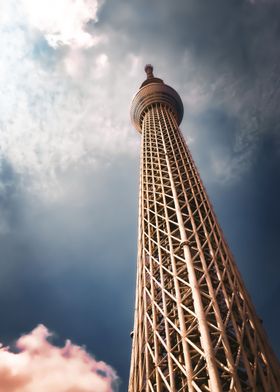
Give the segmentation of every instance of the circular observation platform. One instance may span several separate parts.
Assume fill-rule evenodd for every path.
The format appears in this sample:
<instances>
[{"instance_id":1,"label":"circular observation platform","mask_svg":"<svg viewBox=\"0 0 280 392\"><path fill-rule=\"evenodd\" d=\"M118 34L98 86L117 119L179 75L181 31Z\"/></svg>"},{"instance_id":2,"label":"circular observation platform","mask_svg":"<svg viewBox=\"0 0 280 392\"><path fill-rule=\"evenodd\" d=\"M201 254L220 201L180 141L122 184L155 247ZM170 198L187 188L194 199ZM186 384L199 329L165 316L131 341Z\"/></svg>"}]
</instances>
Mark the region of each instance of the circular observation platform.
<instances>
[{"instance_id":1,"label":"circular observation platform","mask_svg":"<svg viewBox=\"0 0 280 392\"><path fill-rule=\"evenodd\" d=\"M160 79L153 76L153 67L150 65L146 65L145 70L147 74L147 78L142 84L139 91L137 92L132 101L131 110L131 119L134 127L141 133L142 127L142 122L146 112L152 106L158 104L162 104L170 108L173 112L175 116L178 126L181 122L183 117L184 110L182 101L178 93L171 87L167 85Z\"/></svg>"}]
</instances>

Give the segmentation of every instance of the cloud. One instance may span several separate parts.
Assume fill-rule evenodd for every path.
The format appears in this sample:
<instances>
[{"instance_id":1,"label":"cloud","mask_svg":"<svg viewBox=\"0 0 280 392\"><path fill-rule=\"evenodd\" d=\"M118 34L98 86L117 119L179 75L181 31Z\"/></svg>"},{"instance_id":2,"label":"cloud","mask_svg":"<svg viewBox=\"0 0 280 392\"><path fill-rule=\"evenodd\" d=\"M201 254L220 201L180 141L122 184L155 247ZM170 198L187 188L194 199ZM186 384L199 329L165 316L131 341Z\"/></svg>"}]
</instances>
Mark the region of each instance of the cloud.
<instances>
[{"instance_id":1,"label":"cloud","mask_svg":"<svg viewBox=\"0 0 280 392\"><path fill-rule=\"evenodd\" d=\"M73 45L66 48L61 46L54 49L46 39L46 30L43 22L44 31L35 31L33 19L26 21L23 7L18 7L14 1L8 6L2 6L3 23L0 27L0 45L2 49L2 61L0 65L0 96L2 103L0 113L1 160L7 161L20 176L23 186L33 192L45 197L56 197L60 192L58 178L61 173L77 166L93 168L112 155L135 154L137 135L131 130L129 118L129 106L133 88L121 89L122 84L130 85L134 75L126 75L122 81L116 78L111 66L108 43L99 49L93 48L87 49ZM124 67L130 68L134 59L129 52L124 57ZM82 10L91 3L85 2L76 2ZM35 8L39 13L40 7L36 5Z\"/></svg>"},{"instance_id":2,"label":"cloud","mask_svg":"<svg viewBox=\"0 0 280 392\"><path fill-rule=\"evenodd\" d=\"M107 18L108 29L118 29L118 37L130 37L118 40L131 49L137 45L141 57L154 64L156 73L168 83L179 90L185 106L185 120L181 127L190 135L190 123L193 127L191 138L202 156L205 152L199 146L202 142L200 138L201 131L197 126L203 113L210 110L222 110L238 124L231 142L231 155L227 159L227 170L232 172L231 176L219 176L214 160L210 177L213 181L231 178L232 183L239 180L242 175L252 167L262 137L272 133L279 134L278 106L280 94L279 83L280 54L279 49L279 1L256 1L254 5L247 1L229 2L214 0L209 3L197 0L177 1L175 5L166 0L162 1L160 5L143 0L140 5L123 3L125 10L122 14L116 12L120 2L114 5L105 4L103 12ZM220 140L209 140L208 148L214 151ZM200 169L209 171L210 161ZM229 132L225 127L224 132Z\"/></svg>"},{"instance_id":3,"label":"cloud","mask_svg":"<svg viewBox=\"0 0 280 392\"><path fill-rule=\"evenodd\" d=\"M78 47L88 48L95 45L100 41L100 37L92 35L85 30L88 22L97 22L97 14L99 3L97 0L62 0L58 1L54 0L50 0L47 2L43 0L22 0L23 4L29 23L29 25L41 31L50 45L55 48L60 46L67 45Z\"/></svg>"},{"instance_id":4,"label":"cloud","mask_svg":"<svg viewBox=\"0 0 280 392\"><path fill-rule=\"evenodd\" d=\"M17 352L13 352L7 347L0 348L0 392L48 392L52 391L61 392L112 392L116 390L117 376L114 370L109 366L103 362L97 361L86 352L85 349L73 344L68 340L64 347L60 348L47 341L52 335L45 326L39 325L34 330L18 339L16 343Z\"/></svg>"},{"instance_id":5,"label":"cloud","mask_svg":"<svg viewBox=\"0 0 280 392\"><path fill-rule=\"evenodd\" d=\"M178 74L182 81L181 89L185 108L186 119L182 127L193 141L192 148L197 151L198 160L204 161L201 170L210 181L231 184L238 182L254 165L262 140L269 135L275 135L275 139L279 139L279 114L277 103L280 99L279 76L280 62L278 21L276 16L279 12L279 3L257 1L254 6L245 2L227 4L219 0L214 0L206 11L203 2L196 2L189 6L181 4L174 12L179 19L181 14L187 16L189 23L178 23L176 47L177 52L182 51L181 62L178 66ZM202 123L201 119L210 111L220 114L222 111L230 121L216 124L218 132L212 129L208 122ZM209 136L203 132L207 127ZM205 155L209 158L206 162Z\"/></svg>"},{"instance_id":6,"label":"cloud","mask_svg":"<svg viewBox=\"0 0 280 392\"><path fill-rule=\"evenodd\" d=\"M216 0L208 6L199 1L177 2L175 8L166 1L161 5L146 3L140 5L119 1L115 3L80 1L63 0L45 10L45 1L22 0L20 8L11 0L9 10L1 13L0 41L2 60L0 67L0 125L1 151L3 158L9 161L27 188L45 197L60 194L58 176L74 167L96 168L114 156L136 155L139 139L129 121L130 100L144 77L143 66L146 62L154 63L156 73L180 92L185 106L185 119L182 126L192 143L192 150L197 150L200 156L206 154L202 149L201 117L207 111L221 109L238 124L231 139L230 154L221 166L221 156L214 150L225 148L218 139L208 138L208 149L214 151L200 168L202 172L211 169L210 177L212 181L228 179L235 182L249 168L254 160L261 135L277 131L279 127L277 103L280 95L278 86L279 64L278 36L273 9L276 5L242 2L227 4L220 0ZM92 43L97 37L103 37L99 46ZM220 131L226 133L233 131L220 126ZM221 167L226 167L227 175L223 175L224 171ZM220 158L215 162L215 155Z\"/></svg>"},{"instance_id":7,"label":"cloud","mask_svg":"<svg viewBox=\"0 0 280 392\"><path fill-rule=\"evenodd\" d=\"M82 13L72 13L74 5L68 0L63 18L61 8L66 1L49 2L44 14L45 1L34 2L10 0L0 2L0 43L1 51L0 74L0 233L2 256L1 301L4 314L1 336L9 335L9 339L41 322L60 330L83 341L96 353L107 352L109 359L125 382L128 373L130 344L128 331L132 314L134 286L134 259L137 199L139 135L132 128L129 117L131 99L145 76L143 70L145 62L153 62L156 74L180 92L185 106L185 116L182 126L202 175L211 194L230 188L234 197L240 181L258 156L258 146L267 134L277 133L279 92L279 12L262 2L252 5L245 1L229 2L214 0L208 3L198 0L153 2L146 0L140 2L119 0L97 4L98 10L90 10L86 1L80 1ZM128 276L126 291L118 284L125 272ZM262 189L270 189L270 185L256 188L251 200ZM223 206L229 206L227 199L215 199ZM232 220L230 216L230 230L236 230ZM110 333L113 316L115 333ZM258 203L258 210L267 211ZM71 35L67 23L72 23ZM243 238L247 238L248 233L243 230ZM265 203L268 209L273 203Z\"/></svg>"}]
</instances>

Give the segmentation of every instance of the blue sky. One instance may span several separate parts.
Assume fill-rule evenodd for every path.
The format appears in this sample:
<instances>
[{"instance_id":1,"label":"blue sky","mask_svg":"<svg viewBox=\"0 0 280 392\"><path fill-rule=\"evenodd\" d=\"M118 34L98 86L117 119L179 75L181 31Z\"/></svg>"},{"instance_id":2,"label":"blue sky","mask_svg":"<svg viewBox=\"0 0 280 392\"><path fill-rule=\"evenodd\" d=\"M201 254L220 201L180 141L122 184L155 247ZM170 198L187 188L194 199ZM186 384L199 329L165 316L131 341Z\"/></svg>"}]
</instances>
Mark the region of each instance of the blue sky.
<instances>
[{"instance_id":1,"label":"blue sky","mask_svg":"<svg viewBox=\"0 0 280 392\"><path fill-rule=\"evenodd\" d=\"M277 300L280 295L278 242L279 232L279 171L280 151L278 103L280 98L279 5L278 1L235 1L213 0L209 4L199 0L154 1L64 0L49 2L31 0L8 1L0 5L0 99L0 235L1 257L0 300L3 318L0 329L0 339L6 346L41 324L54 333L53 343L62 346L66 339L86 348L90 354L114 368L119 376L119 391L125 391L128 376L134 301L137 229L137 214L140 136L132 128L129 116L130 103L145 76L143 70L145 63L153 63L155 74L178 91L184 103L185 113L181 128L188 142L237 263L276 353L280 354L279 326L280 316Z\"/></svg>"}]
</instances>

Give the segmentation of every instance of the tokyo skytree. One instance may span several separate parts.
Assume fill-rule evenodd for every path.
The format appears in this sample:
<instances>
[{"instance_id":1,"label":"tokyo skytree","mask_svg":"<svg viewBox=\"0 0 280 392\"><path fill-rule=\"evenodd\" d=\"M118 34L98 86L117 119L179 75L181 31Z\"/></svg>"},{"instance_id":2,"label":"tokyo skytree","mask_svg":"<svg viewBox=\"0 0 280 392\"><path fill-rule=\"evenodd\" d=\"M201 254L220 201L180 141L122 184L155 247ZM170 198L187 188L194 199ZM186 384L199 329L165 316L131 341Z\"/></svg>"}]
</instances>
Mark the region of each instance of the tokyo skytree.
<instances>
[{"instance_id":1,"label":"tokyo skytree","mask_svg":"<svg viewBox=\"0 0 280 392\"><path fill-rule=\"evenodd\" d=\"M136 296L129 388L129 392L148 392L179 391L200 392L236 391L280 392L279 363L270 348L264 331L224 237L190 152L179 128L183 115L183 105L180 97L175 90L153 75L153 67L148 64L145 68L147 76L133 100L131 110L132 123L142 136L139 205L139 227Z\"/></svg>"}]
</instances>

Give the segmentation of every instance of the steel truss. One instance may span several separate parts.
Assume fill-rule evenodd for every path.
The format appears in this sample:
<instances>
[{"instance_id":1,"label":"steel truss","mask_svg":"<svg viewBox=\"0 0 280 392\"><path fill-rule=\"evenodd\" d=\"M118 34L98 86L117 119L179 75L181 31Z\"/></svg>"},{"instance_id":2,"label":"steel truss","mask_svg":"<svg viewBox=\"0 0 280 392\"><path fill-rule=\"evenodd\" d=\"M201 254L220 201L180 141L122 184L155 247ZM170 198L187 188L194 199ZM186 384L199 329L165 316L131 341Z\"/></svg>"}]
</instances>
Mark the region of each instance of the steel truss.
<instances>
[{"instance_id":1,"label":"steel truss","mask_svg":"<svg viewBox=\"0 0 280 392\"><path fill-rule=\"evenodd\" d=\"M246 392L252 391L279 392L278 363L269 347L261 325L225 240L189 150L178 127L175 113L169 105L158 103L147 106L142 121L142 145L139 208L139 234L136 305L129 392L191 391L231 391Z\"/></svg>"}]
</instances>

